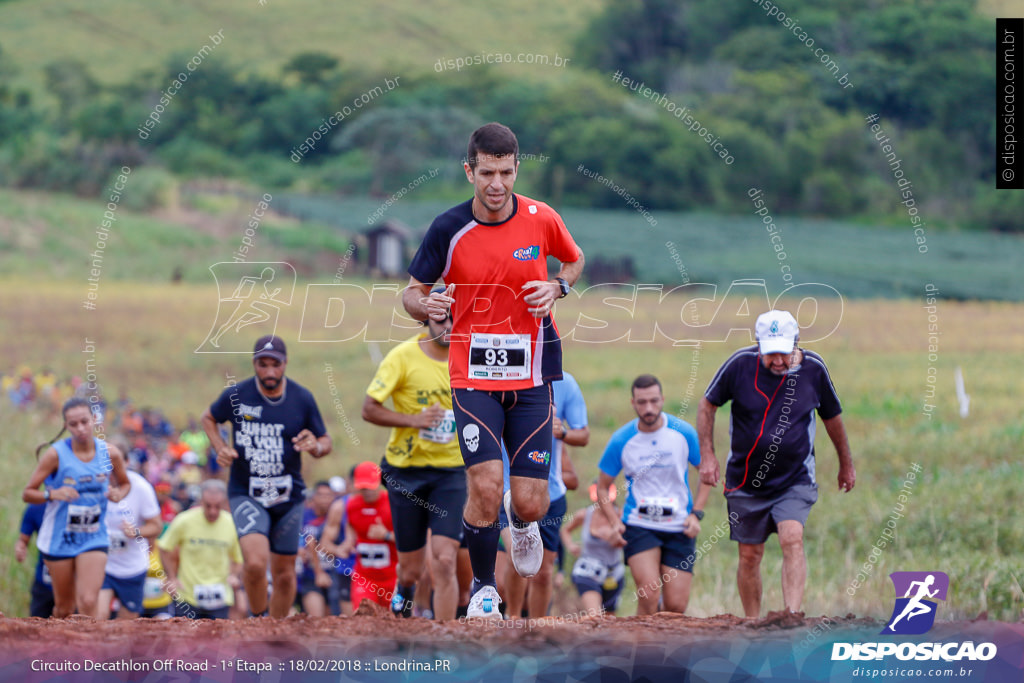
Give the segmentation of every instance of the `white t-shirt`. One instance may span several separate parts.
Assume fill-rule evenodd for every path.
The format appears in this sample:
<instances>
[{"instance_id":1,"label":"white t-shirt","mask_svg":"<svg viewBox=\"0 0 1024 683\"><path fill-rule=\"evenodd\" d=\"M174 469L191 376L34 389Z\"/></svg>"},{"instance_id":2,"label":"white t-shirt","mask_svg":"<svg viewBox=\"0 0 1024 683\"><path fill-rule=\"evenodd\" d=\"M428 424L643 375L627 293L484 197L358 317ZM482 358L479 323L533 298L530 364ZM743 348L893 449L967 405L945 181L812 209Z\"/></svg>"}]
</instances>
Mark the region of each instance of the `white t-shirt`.
<instances>
[{"instance_id":1,"label":"white t-shirt","mask_svg":"<svg viewBox=\"0 0 1024 683\"><path fill-rule=\"evenodd\" d=\"M154 489L144 477L129 469L128 474L131 486L128 496L116 503L108 501L106 518L110 539L106 568L106 573L116 578L131 578L147 572L149 564L149 543L143 538L131 538L124 535L123 522L127 521L135 527L141 527L147 519L160 517L160 509Z\"/></svg>"},{"instance_id":2,"label":"white t-shirt","mask_svg":"<svg viewBox=\"0 0 1024 683\"><path fill-rule=\"evenodd\" d=\"M682 532L685 520L692 510L692 501L687 477L688 465L699 467L700 461L699 443L696 431L691 425L674 416L663 413L660 426L655 432L643 432L638 429L639 420L635 419L614 433L599 463L600 470L614 478L622 471L627 483L627 494L623 514L623 522L627 525L663 531Z\"/></svg>"}]
</instances>

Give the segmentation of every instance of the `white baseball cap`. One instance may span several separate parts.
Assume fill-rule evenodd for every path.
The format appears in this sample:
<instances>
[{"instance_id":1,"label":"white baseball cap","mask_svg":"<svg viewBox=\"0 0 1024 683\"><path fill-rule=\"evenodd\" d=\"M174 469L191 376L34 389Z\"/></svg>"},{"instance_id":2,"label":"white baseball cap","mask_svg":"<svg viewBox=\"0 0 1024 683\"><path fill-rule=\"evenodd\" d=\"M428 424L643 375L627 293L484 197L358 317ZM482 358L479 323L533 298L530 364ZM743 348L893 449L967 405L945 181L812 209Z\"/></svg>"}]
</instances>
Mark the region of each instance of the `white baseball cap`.
<instances>
[{"instance_id":1,"label":"white baseball cap","mask_svg":"<svg viewBox=\"0 0 1024 683\"><path fill-rule=\"evenodd\" d=\"M761 354L783 353L788 354L793 352L799 333L799 326L794 317L788 311L772 310L759 316L756 322L755 331Z\"/></svg>"}]
</instances>

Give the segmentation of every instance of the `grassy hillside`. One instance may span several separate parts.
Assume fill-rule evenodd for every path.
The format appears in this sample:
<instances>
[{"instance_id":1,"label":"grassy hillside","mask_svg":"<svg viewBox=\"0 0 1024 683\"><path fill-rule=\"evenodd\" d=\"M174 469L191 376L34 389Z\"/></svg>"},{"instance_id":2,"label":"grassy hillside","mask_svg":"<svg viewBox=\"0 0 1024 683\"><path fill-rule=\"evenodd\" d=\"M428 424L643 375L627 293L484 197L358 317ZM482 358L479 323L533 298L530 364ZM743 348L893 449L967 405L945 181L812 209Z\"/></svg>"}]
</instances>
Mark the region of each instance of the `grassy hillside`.
<instances>
[{"instance_id":1,"label":"grassy hillside","mask_svg":"<svg viewBox=\"0 0 1024 683\"><path fill-rule=\"evenodd\" d=\"M821 317L842 322L836 333L810 347L825 356L842 399L858 474L856 490L842 496L835 491L836 457L822 429L818 436L820 497L808 525L809 580L805 607L810 614L888 616L893 594L886 575L893 570L941 569L951 576L951 596L943 608L942 619L970 618L987 609L991 618L1016 621L1024 607L1020 570L1024 559L1024 527L1009 518L1024 482L1019 460L1022 438L1018 376L1005 370L1024 364L1020 304L939 302L937 317L942 340L935 365L939 379L933 419L922 417L927 372L927 314L916 301L822 302ZM50 364L58 374L85 374L85 338L95 347L95 373L109 396L123 388L138 404L161 406L177 425L189 414L198 414L223 387L225 372L242 378L252 371L245 355L194 354L214 321L218 294L211 285L104 282L97 311L81 311L82 284L9 277L0 285L0 335L5 341L7 370L23 362L34 368ZM339 473L361 459L379 459L388 433L359 420L359 406L374 369L366 337L387 339L393 306L350 299L343 328L358 338L344 343L305 343L298 339L324 338L302 314L306 284L300 281L294 305L282 309L278 330L290 343L289 374L314 391L336 443L336 453L308 473L317 477ZM735 332L726 342L709 342L699 351L672 347L669 341L586 343L570 339L565 345L566 368L577 376L587 400L593 437L590 446L573 454L583 482L597 476L596 462L613 429L633 417L628 401L628 383L640 372L656 371L665 386L666 410L693 421L698 399L718 366L745 339ZM20 511L20 491L33 465L32 448L58 430L59 422L36 412L13 413L3 399L0 414L5 433L0 452L8 474L0 484L0 546L11 548ZM695 616L741 611L734 584L736 549L727 539L714 546L698 563L690 611ZM889 519L912 462L923 467L892 544L885 548L871 575L852 597L846 592ZM638 323L620 309L613 315L598 302L567 299L555 314L566 336L585 316L606 320L616 336ZM17 566L10 553L0 554L0 612L25 615L30 567ZM772 542L765 561L765 606L781 606L778 548ZM972 399L969 419L958 418L952 372L961 365ZM706 538L726 517L720 488L713 496L704 525ZM734 320L711 320L708 338L724 338ZM718 449L724 453L728 409L716 420ZM634 613L629 587L620 613ZM584 506L583 496L572 494L569 510ZM638 303L641 311L650 311L654 302L649 296ZM731 301L722 310L738 310L739 301ZM337 400L332 400L329 381L337 387ZM366 323L370 337L355 334Z\"/></svg>"},{"instance_id":2,"label":"grassy hillside","mask_svg":"<svg viewBox=\"0 0 1024 683\"><path fill-rule=\"evenodd\" d=\"M82 61L100 81L110 84L123 82L139 70L161 67L173 55L192 55L209 41L208 36L224 28L224 41L212 55L255 70L278 72L281 65L300 52L319 51L339 57L344 65L402 73L431 71L439 58L453 58L484 52L537 53L567 57L570 41L602 3L596 0L565 4L528 0L516 4L513 11L496 11L495 7L440 0L420 3L404 0L340 5L329 0L187 0L171 3L126 3L110 0L83 3L72 0L49 0L44 3L20 0L0 4L0 47L21 71L18 82L38 87L45 63L66 59ZM514 67L523 70L541 70L525 64Z\"/></svg>"},{"instance_id":3,"label":"grassy hillside","mask_svg":"<svg viewBox=\"0 0 1024 683\"><path fill-rule=\"evenodd\" d=\"M1019 237L988 233L929 232L927 253L919 254L911 228L884 229L848 222L774 218L784 252L776 252L758 215L725 217L701 214L657 213L655 227L634 211L566 209L562 215L589 259L633 257L639 282L664 283L666 290L687 281L717 284L724 291L735 280L762 278L772 299L787 285L781 265L788 265L793 283L824 283L847 297L920 297L927 282L935 284L945 298L1019 300L1024 296L1024 240ZM210 283L209 265L233 259L257 202L227 196L196 199L203 210L183 209L162 211L152 215L119 207L104 254L104 278L166 282L180 266L185 281ZM58 195L0 190L0 270L6 274L66 279L86 278L105 206L99 202ZM255 233L247 261L290 261L302 275L331 282L351 236L367 228L367 218L383 205L379 199L320 200L279 195L271 203L309 217L302 222L271 213L263 219ZM403 220L419 235L450 202L420 202L404 199L390 207L384 217Z\"/></svg>"},{"instance_id":4,"label":"grassy hillside","mask_svg":"<svg viewBox=\"0 0 1024 683\"><path fill-rule=\"evenodd\" d=\"M112 213L114 220L105 219L106 203L63 195L0 189L0 270L6 274L38 278L86 281L99 250L103 278L168 282L177 268L185 281L210 282L209 266L220 261L231 261L241 244L258 204L231 197L207 203L207 211L176 209L149 213L132 211L122 206ZM312 221L302 223L270 213L262 218L250 239L255 246L244 257L249 261L289 261L304 275L335 273L339 255L345 252L349 241L335 229ZM103 232L104 219L111 225Z\"/></svg>"},{"instance_id":5,"label":"grassy hillside","mask_svg":"<svg viewBox=\"0 0 1024 683\"><path fill-rule=\"evenodd\" d=\"M305 51L319 51L340 57L348 65L418 72L431 70L438 59L487 52L535 53L573 57L568 53L572 39L605 4L599 0L587 0L566 4L529 0L517 3L513 11L495 11L495 7L441 0L419 3L401 0L339 6L328 0L183 0L172 3L125 3L114 0L95 0L87 4L70 0L9 0L0 4L0 48L22 71L19 81L36 88L46 63L64 59L81 60L102 82L118 84L140 69L159 67L173 54L191 55L208 41L207 36L223 28L226 40L223 57L258 70L276 70L293 55ZM1013 16L1016 0L978 0L979 11L992 16ZM526 64L513 69L542 71Z\"/></svg>"}]
</instances>

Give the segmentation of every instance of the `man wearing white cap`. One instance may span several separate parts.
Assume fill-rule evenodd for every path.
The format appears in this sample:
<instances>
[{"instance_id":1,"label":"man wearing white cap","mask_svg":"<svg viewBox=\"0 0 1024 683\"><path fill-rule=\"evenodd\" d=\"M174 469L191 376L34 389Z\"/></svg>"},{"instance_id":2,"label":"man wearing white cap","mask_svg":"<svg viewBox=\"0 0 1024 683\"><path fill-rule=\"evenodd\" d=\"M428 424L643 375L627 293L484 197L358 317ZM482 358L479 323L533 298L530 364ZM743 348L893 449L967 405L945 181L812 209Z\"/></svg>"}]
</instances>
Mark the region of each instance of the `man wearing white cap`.
<instances>
[{"instance_id":1,"label":"man wearing white cap","mask_svg":"<svg viewBox=\"0 0 1024 683\"><path fill-rule=\"evenodd\" d=\"M800 610L806 579L806 561L803 546L803 529L818 492L815 476L814 442L816 409L837 452L839 461L838 485L843 492L853 489L856 475L841 413L841 405L823 360L818 354L798 348L799 326L790 312L773 310L759 316L754 327L758 344L735 352L716 373L699 405L697 425L701 456L701 482L715 487L721 475L713 443L714 419L717 408L732 400L730 423L731 443L726 465L725 492L731 520L731 538L739 543L738 589L746 617L756 617L760 614L762 590L760 568L765 542L772 533L778 533L782 554L782 583L784 606L795 613Z\"/></svg>"}]
</instances>

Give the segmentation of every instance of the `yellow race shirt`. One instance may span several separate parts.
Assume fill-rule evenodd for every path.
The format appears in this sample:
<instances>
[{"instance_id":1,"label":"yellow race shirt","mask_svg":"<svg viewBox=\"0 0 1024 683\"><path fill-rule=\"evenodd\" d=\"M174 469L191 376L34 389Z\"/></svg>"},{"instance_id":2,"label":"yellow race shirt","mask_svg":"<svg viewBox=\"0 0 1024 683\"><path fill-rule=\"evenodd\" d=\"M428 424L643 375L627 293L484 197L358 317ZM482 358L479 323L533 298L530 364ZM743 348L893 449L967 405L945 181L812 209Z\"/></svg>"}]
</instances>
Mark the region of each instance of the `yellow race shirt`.
<instances>
[{"instance_id":1,"label":"yellow race shirt","mask_svg":"<svg viewBox=\"0 0 1024 683\"><path fill-rule=\"evenodd\" d=\"M427 335L423 332L398 345L385 356L367 390L369 396L382 404L391 397L396 413L415 414L438 402L446 412L441 424L432 430L403 427L392 429L385 456L388 463L396 467L460 467L464 465L456 434L447 361L437 361L427 356L417 343Z\"/></svg>"},{"instance_id":2,"label":"yellow race shirt","mask_svg":"<svg viewBox=\"0 0 1024 683\"><path fill-rule=\"evenodd\" d=\"M223 510L213 525L206 520L201 505L180 513L175 517L157 543L160 549L170 552L177 549L179 553L178 579L181 586L181 597L190 604L203 609L213 610L234 604L234 594L228 582L231 562L242 563L242 557L232 514Z\"/></svg>"},{"instance_id":3,"label":"yellow race shirt","mask_svg":"<svg viewBox=\"0 0 1024 683\"><path fill-rule=\"evenodd\" d=\"M154 547L150 549L149 565L144 585L144 596L143 605L144 609L157 609L167 606L172 600L171 595L164 590L166 576L161 563L158 550Z\"/></svg>"}]
</instances>

